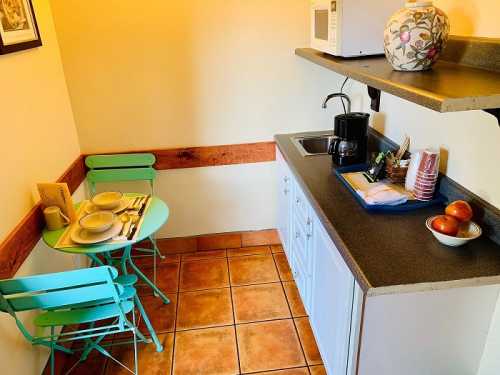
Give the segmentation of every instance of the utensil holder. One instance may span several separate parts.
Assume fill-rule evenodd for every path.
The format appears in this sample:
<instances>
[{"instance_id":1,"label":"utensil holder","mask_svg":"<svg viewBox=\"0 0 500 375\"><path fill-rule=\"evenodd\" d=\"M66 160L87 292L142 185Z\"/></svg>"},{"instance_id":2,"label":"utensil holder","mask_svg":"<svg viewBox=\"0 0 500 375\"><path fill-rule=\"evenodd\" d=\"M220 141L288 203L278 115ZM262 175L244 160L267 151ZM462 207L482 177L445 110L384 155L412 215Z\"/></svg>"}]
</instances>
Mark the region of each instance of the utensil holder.
<instances>
[{"instance_id":1,"label":"utensil holder","mask_svg":"<svg viewBox=\"0 0 500 375\"><path fill-rule=\"evenodd\" d=\"M386 172L388 177L391 181L392 182L396 184L404 184L406 179L406 177L408 170L408 166L404 167L402 167L394 165L394 159L392 158L386 158Z\"/></svg>"}]
</instances>

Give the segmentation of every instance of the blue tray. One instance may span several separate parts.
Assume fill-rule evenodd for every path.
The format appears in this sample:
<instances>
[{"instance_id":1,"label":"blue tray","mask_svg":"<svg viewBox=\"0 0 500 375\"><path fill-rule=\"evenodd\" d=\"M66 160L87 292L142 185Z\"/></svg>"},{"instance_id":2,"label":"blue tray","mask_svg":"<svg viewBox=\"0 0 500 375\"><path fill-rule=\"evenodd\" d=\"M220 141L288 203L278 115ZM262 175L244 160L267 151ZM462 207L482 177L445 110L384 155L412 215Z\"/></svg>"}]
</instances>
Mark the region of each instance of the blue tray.
<instances>
[{"instance_id":1,"label":"blue tray","mask_svg":"<svg viewBox=\"0 0 500 375\"><path fill-rule=\"evenodd\" d=\"M442 205L447 200L441 193L437 193L433 200L429 201L420 201L416 200L408 201L407 203L395 206L385 205L368 205L359 194L356 193L356 192L341 174L348 173L366 171L370 167L366 164L359 164L345 167L340 167L335 170L335 173L337 177L347 188L364 209L373 212L407 212L437 205Z\"/></svg>"}]
</instances>

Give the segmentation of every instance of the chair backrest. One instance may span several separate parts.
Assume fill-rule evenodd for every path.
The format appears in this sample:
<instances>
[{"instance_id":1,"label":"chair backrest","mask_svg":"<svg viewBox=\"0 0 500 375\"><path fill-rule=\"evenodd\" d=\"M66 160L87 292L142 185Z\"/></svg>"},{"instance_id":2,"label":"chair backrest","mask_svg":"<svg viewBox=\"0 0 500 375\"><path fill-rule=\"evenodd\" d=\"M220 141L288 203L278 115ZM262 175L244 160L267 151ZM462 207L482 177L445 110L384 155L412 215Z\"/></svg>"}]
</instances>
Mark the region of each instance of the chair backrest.
<instances>
[{"instance_id":1,"label":"chair backrest","mask_svg":"<svg viewBox=\"0 0 500 375\"><path fill-rule=\"evenodd\" d=\"M40 309L44 310L57 309L76 304L110 299L116 303L120 302L120 295L123 291L123 286L115 284L113 280L117 277L118 273L115 268L107 266L76 270L72 271L10 279L0 281L0 311L8 313L17 319L16 312Z\"/></svg>"},{"instance_id":2,"label":"chair backrest","mask_svg":"<svg viewBox=\"0 0 500 375\"><path fill-rule=\"evenodd\" d=\"M157 160L153 154L146 153L144 154L126 154L96 155L88 156L85 161L86 165L90 170L87 174L87 180L90 186L91 195L95 195L96 183L109 182L138 181L149 181L151 188L151 192L153 195L154 185L154 181L156 177L156 170L152 167Z\"/></svg>"}]
</instances>

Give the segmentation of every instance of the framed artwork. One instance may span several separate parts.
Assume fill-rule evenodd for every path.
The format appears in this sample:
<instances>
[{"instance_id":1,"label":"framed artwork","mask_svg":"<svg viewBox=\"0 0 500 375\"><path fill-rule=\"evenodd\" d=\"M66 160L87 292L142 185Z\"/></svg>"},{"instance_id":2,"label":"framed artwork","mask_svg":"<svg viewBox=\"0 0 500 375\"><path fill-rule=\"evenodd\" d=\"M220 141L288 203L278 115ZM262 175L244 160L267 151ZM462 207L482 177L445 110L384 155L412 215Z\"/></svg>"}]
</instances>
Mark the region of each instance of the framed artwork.
<instances>
[{"instance_id":1,"label":"framed artwork","mask_svg":"<svg viewBox=\"0 0 500 375\"><path fill-rule=\"evenodd\" d=\"M5 54L41 46L42 44L31 0L0 0L0 54Z\"/></svg>"}]
</instances>

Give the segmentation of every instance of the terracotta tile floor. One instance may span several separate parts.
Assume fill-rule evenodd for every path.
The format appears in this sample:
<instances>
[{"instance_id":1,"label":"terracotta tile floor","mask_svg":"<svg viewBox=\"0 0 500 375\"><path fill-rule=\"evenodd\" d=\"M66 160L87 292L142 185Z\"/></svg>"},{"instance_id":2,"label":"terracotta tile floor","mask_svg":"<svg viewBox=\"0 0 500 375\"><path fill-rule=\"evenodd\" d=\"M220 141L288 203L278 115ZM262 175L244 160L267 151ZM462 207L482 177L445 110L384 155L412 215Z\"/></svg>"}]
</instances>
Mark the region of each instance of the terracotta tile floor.
<instances>
[{"instance_id":1,"label":"terracotta tile floor","mask_svg":"<svg viewBox=\"0 0 500 375\"><path fill-rule=\"evenodd\" d=\"M144 375L156 374L191 375L230 375L234 374L305 375L326 374L305 312L281 246L255 246L202 252L173 257L159 267L158 283L172 300L171 304L165 305L148 291L140 288L141 299L165 349L163 353L156 353L154 345L139 344L139 374ZM93 354L87 362L78 366L75 373L98 375L125 374L126 370L100 355ZM119 346L113 348L113 355L128 365L133 366L133 346ZM145 333L145 327L141 324L141 331Z\"/></svg>"}]
</instances>

